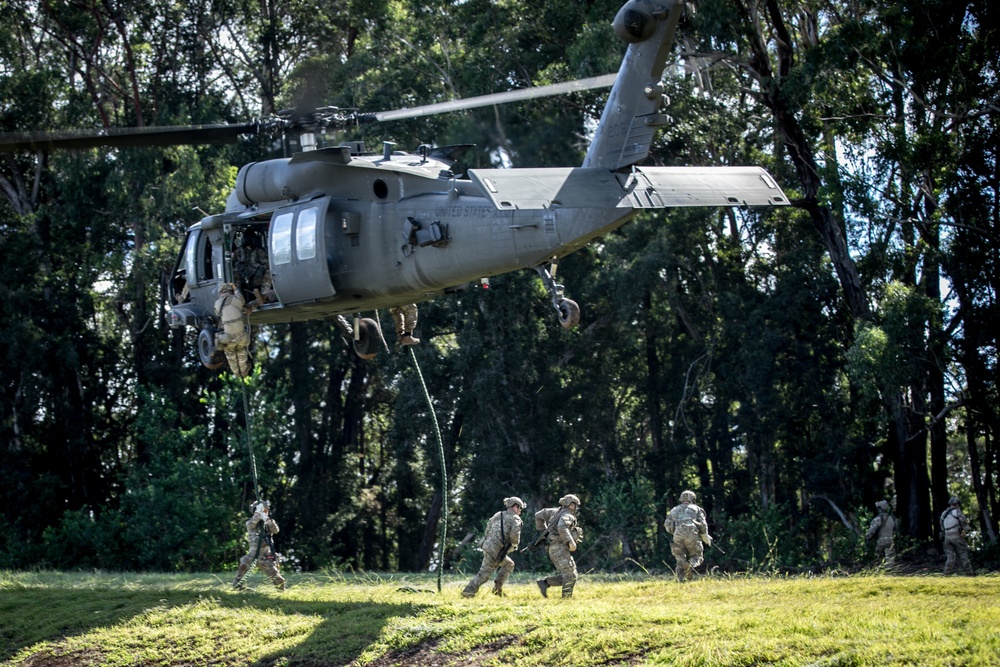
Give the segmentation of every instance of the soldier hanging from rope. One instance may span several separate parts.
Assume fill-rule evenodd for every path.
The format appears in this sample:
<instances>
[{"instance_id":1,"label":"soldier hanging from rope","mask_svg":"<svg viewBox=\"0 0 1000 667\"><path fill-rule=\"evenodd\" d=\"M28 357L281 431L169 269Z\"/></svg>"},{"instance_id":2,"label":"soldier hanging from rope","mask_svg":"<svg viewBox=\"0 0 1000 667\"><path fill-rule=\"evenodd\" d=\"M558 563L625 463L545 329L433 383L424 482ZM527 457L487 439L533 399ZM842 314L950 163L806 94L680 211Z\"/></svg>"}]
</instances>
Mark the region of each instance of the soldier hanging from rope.
<instances>
[{"instance_id":1,"label":"soldier hanging from rope","mask_svg":"<svg viewBox=\"0 0 1000 667\"><path fill-rule=\"evenodd\" d=\"M250 374L252 367L248 349L251 342L245 321L243 309L245 302L243 295L234 283L224 283L219 289L219 297L215 304L215 311L223 331L216 334L216 347L225 352L230 367L235 376L242 378Z\"/></svg>"},{"instance_id":2,"label":"soldier hanging from rope","mask_svg":"<svg viewBox=\"0 0 1000 667\"><path fill-rule=\"evenodd\" d=\"M278 525L269 515L270 502L266 501L255 501L251 503L252 516L246 523L249 546L249 552L241 558L238 569L233 582L233 589L242 590L245 586L242 580L251 567L255 564L268 575L279 591L283 591L285 587L285 580L280 574L276 553L273 545L272 536L280 531Z\"/></svg>"}]
</instances>

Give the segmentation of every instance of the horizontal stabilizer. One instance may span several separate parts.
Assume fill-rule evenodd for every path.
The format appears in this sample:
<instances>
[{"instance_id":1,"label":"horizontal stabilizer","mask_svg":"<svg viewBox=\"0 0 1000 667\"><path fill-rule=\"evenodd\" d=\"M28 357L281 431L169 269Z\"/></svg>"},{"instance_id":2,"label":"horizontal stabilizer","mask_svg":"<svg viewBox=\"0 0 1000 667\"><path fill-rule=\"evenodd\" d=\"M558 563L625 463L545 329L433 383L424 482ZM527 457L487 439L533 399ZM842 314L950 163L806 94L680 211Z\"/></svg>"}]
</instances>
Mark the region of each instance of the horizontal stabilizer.
<instances>
[{"instance_id":1,"label":"horizontal stabilizer","mask_svg":"<svg viewBox=\"0 0 1000 667\"><path fill-rule=\"evenodd\" d=\"M643 208L758 206L783 205L789 202L772 177L760 167L653 167L637 168L627 173L617 173L601 168L585 168L581 167L495 170L469 170L469 175L500 210L524 210L558 208Z\"/></svg>"}]
</instances>

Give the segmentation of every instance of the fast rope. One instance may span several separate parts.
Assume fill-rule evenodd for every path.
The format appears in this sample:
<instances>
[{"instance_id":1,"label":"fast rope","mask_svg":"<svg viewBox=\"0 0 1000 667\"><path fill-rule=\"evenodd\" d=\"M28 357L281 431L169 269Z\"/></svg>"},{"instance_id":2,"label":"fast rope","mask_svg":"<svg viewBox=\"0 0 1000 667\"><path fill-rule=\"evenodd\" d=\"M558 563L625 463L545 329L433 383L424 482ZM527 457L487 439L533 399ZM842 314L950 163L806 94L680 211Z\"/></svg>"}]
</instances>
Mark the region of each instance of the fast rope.
<instances>
[{"instance_id":1,"label":"fast rope","mask_svg":"<svg viewBox=\"0 0 1000 667\"><path fill-rule=\"evenodd\" d=\"M440 431L433 404L412 345L409 349L411 358L419 378L433 423L439 454L441 474L441 531L438 556L437 589L440 594L442 590L442 575L444 567L445 553L445 547L447 535L448 493L447 475L445 455Z\"/></svg>"},{"instance_id":2,"label":"fast rope","mask_svg":"<svg viewBox=\"0 0 1000 667\"><path fill-rule=\"evenodd\" d=\"M249 374L241 371L237 374L238 369L232 368L232 372L241 385L245 424L245 435L249 458L255 497L256 502L262 501L252 440L252 418L245 377ZM232 258L232 248L233 240L231 236L231 225L226 225L224 229L224 275L227 276L227 281L235 284L235 279L233 275ZM252 331L249 320L249 313L244 313L244 327L248 336Z\"/></svg>"},{"instance_id":3,"label":"fast rope","mask_svg":"<svg viewBox=\"0 0 1000 667\"><path fill-rule=\"evenodd\" d=\"M245 423L245 428L244 430L254 488L255 499L259 503L262 499L259 484L253 444L252 429L252 417L250 409L250 402L248 396L247 384L243 378L238 378L241 385Z\"/></svg>"}]
</instances>

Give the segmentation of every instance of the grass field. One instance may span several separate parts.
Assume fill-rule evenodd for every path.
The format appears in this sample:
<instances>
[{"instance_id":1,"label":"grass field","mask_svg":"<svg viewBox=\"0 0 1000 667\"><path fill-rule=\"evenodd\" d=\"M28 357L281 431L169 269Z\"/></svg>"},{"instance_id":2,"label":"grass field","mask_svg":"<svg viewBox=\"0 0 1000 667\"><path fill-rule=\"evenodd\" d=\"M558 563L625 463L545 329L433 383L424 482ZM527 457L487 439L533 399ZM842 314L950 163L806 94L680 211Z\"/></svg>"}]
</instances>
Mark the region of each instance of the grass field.
<instances>
[{"instance_id":1,"label":"grass field","mask_svg":"<svg viewBox=\"0 0 1000 667\"><path fill-rule=\"evenodd\" d=\"M465 579L446 579L440 594L434 577L409 575L290 575L287 591L279 594L259 573L249 576L250 590L235 593L216 575L33 573L0 572L0 665L35 667L77 665L416 665L420 666L521 665L708 665L856 666L867 665L1000 665L1000 577L883 576L775 578L745 577L704 578L682 586L668 578L583 576L573 599L542 598L529 575L516 575L504 599L488 594L486 585L473 600L459 595Z\"/></svg>"}]
</instances>

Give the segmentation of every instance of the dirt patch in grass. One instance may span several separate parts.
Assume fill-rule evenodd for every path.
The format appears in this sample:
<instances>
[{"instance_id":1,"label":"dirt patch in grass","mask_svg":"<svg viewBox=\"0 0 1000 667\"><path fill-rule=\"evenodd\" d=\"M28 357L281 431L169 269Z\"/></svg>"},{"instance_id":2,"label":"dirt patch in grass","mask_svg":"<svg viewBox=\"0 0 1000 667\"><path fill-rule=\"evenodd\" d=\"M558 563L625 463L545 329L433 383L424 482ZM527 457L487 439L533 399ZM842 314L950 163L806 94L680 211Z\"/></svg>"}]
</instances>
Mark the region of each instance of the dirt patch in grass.
<instances>
[{"instance_id":1,"label":"dirt patch in grass","mask_svg":"<svg viewBox=\"0 0 1000 667\"><path fill-rule=\"evenodd\" d=\"M44 650L30 656L22 663L24 667L88 667L94 665L100 665L104 663L104 655L96 649L86 649L77 651L61 652L54 650Z\"/></svg>"},{"instance_id":2,"label":"dirt patch in grass","mask_svg":"<svg viewBox=\"0 0 1000 667\"><path fill-rule=\"evenodd\" d=\"M369 663L369 667L476 667L482 665L510 646L524 643L521 637L512 635L476 647L469 651L459 654L443 653L438 651L439 640L424 642L414 648L391 652Z\"/></svg>"},{"instance_id":3,"label":"dirt patch in grass","mask_svg":"<svg viewBox=\"0 0 1000 667\"><path fill-rule=\"evenodd\" d=\"M502 651L512 646L525 644L522 636L508 636L489 643L478 646L467 652L459 654L443 653L438 651L439 639L422 643L414 648L392 652L368 664L371 667L479 667L490 662ZM643 651L635 654L596 663L594 667L632 667L641 663L649 651Z\"/></svg>"}]
</instances>

